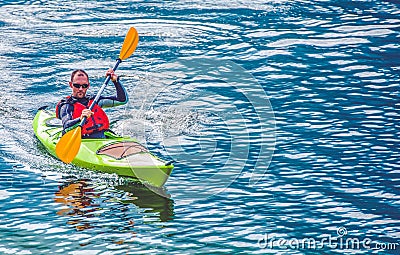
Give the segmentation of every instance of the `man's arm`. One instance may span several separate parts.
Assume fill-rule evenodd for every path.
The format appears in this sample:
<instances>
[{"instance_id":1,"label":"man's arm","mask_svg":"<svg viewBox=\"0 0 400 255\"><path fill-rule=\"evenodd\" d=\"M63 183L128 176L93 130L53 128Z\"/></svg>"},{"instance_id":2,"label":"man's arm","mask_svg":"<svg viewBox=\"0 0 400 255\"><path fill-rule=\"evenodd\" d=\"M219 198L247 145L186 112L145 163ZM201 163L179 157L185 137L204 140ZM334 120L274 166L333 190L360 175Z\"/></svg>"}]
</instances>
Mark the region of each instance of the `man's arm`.
<instances>
[{"instance_id":1,"label":"man's arm","mask_svg":"<svg viewBox=\"0 0 400 255\"><path fill-rule=\"evenodd\" d=\"M123 105L127 103L129 99L128 100L128 95L125 89L120 82L118 77L117 81L113 81L114 85L116 89L116 96L110 96L100 97L100 99L98 105L103 108L107 108L117 106Z\"/></svg>"},{"instance_id":2,"label":"man's arm","mask_svg":"<svg viewBox=\"0 0 400 255\"><path fill-rule=\"evenodd\" d=\"M73 106L69 104L65 104L61 106L59 115L63 125L63 130L66 130L71 127L79 123L80 122L80 118L73 119L72 112L73 114Z\"/></svg>"}]
</instances>

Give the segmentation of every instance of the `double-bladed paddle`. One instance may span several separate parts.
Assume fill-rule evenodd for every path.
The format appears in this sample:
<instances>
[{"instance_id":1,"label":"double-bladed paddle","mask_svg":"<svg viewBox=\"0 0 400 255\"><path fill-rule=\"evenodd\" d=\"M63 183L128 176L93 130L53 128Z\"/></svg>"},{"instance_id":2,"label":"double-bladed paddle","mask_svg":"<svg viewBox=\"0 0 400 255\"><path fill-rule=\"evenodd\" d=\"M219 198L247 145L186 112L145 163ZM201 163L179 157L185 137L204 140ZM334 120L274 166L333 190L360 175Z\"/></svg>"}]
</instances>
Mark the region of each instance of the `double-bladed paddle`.
<instances>
[{"instance_id":1,"label":"double-bladed paddle","mask_svg":"<svg viewBox=\"0 0 400 255\"><path fill-rule=\"evenodd\" d=\"M66 163L71 163L79 151L81 143L81 136L82 126L86 123L86 118L87 117L83 118L78 126L64 134L59 141L56 146L56 154L60 160ZM113 68L114 72L118 67L121 62L131 56L131 55L135 50L139 41L139 37L137 32L135 28L131 27L128 32L125 38L118 58ZM99 90L95 98L89 108L91 111L98 102L102 93L112 77L108 76L107 77L101 88Z\"/></svg>"}]
</instances>

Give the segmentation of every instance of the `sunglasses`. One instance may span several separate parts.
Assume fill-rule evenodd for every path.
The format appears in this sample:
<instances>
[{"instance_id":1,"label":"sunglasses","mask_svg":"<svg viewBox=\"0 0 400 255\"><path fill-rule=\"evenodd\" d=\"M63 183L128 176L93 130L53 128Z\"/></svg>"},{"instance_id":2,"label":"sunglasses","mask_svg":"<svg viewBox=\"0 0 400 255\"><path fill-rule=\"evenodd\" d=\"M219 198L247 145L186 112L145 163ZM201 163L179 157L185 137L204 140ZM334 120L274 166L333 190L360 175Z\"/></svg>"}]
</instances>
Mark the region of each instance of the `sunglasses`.
<instances>
[{"instance_id":1,"label":"sunglasses","mask_svg":"<svg viewBox=\"0 0 400 255\"><path fill-rule=\"evenodd\" d=\"M89 84L80 84L75 83L71 84L76 88L78 88L78 89L82 87L83 88L85 89L88 88Z\"/></svg>"}]
</instances>

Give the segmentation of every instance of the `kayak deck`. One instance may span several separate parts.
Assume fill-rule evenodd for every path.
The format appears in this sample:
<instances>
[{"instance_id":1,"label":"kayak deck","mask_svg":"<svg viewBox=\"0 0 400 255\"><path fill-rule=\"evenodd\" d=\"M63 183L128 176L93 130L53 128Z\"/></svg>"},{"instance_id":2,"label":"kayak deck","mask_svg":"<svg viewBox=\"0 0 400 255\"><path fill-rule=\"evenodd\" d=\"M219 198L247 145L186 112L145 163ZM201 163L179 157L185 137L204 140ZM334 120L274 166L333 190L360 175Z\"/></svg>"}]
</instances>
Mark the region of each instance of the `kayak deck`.
<instances>
[{"instance_id":1,"label":"kayak deck","mask_svg":"<svg viewBox=\"0 0 400 255\"><path fill-rule=\"evenodd\" d=\"M114 173L120 176L136 179L156 187L160 187L164 185L171 173L174 166L170 163L168 163L149 152L146 148L133 138L127 137L121 137L111 133L107 132L106 139L82 139L80 148L78 153L72 162L73 165L93 170L109 173ZM36 136L51 155L57 158L55 151L55 147L62 135L62 126L60 120L57 119L53 113L43 109L39 109L33 121L33 128Z\"/></svg>"}]
</instances>

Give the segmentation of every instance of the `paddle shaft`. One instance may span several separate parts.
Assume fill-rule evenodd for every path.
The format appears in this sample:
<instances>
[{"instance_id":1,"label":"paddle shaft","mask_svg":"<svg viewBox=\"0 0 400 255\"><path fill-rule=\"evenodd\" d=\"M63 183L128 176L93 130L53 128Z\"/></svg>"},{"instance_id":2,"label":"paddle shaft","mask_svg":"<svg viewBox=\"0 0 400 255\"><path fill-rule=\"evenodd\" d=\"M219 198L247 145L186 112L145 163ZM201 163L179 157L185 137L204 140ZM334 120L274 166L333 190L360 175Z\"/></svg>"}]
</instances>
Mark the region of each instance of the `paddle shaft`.
<instances>
[{"instance_id":1,"label":"paddle shaft","mask_svg":"<svg viewBox=\"0 0 400 255\"><path fill-rule=\"evenodd\" d=\"M97 104L99 100L101 95L105 88L108 84L112 76L108 75L105 81L102 86L99 90L95 98L92 103L89 107L88 109L91 110L93 109L96 104ZM113 72L114 70L115 72L119 65L122 61L119 57L113 68ZM80 126L82 127L85 123L87 118L85 116L81 121L79 125Z\"/></svg>"}]
</instances>

